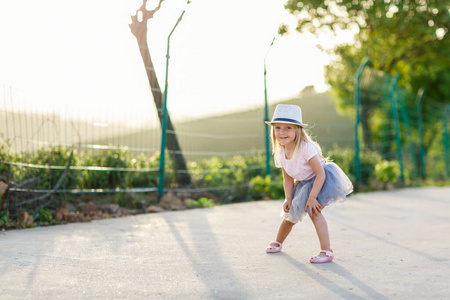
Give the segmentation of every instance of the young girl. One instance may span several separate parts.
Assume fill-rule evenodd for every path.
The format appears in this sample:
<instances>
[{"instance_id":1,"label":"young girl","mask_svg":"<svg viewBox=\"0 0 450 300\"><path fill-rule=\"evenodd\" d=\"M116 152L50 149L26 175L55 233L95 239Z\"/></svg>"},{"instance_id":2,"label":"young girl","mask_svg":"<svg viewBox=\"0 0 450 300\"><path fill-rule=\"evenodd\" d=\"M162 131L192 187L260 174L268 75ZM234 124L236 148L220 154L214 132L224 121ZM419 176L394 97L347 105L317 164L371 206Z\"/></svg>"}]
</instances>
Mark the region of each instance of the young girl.
<instances>
[{"instance_id":1,"label":"young girl","mask_svg":"<svg viewBox=\"0 0 450 300\"><path fill-rule=\"evenodd\" d=\"M353 191L352 183L341 169L335 164L326 160L322 155L319 145L311 140L303 129L309 125L302 123L301 107L294 105L279 104L276 108L271 122L265 122L272 127L272 140L275 163L275 167L282 168L283 176L283 184L286 198L283 204L283 209L281 215L283 219L275 241L271 242L266 249L266 253L276 253L281 251L283 242L289 234L296 223L302 220L303 216L308 213L315 227L319 240L321 249L319 254L310 258L310 263L324 263L333 261L334 255L331 249L327 223L322 213L323 208L333 202L345 200L346 196Z\"/></svg>"}]
</instances>

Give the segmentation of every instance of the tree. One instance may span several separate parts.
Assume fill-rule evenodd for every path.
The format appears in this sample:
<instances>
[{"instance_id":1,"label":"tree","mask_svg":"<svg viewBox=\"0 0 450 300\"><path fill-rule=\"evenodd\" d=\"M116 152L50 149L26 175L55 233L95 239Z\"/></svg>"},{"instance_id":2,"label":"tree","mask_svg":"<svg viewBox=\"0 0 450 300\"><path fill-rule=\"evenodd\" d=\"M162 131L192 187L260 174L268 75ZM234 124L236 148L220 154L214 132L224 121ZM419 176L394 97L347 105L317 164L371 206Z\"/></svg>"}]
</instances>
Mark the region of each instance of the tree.
<instances>
[{"instance_id":1,"label":"tree","mask_svg":"<svg viewBox=\"0 0 450 300\"><path fill-rule=\"evenodd\" d=\"M448 1L436 0L364 0L360 1L348 0L290 0L285 4L286 9L296 16L298 21L297 31L304 32L310 32L316 35L323 33L336 33L342 30L351 30L354 34L354 44L339 45L333 50L334 58L331 64L327 66L325 76L338 98L338 106L345 111L354 111L353 95L354 89L352 78L363 58L368 57L371 62L371 67L390 75L399 74L400 78L398 85L411 93L416 93L420 88L424 88L428 97L443 102L450 102L450 81L449 36L448 32L450 22L449 5ZM361 120L369 120L373 103L378 102L380 95L362 95L361 103L362 107ZM365 142L370 144L371 134L369 124L362 123L364 132ZM287 27L283 24L280 28L280 33L286 32ZM415 103L406 103L408 107Z\"/></svg>"},{"instance_id":2,"label":"tree","mask_svg":"<svg viewBox=\"0 0 450 300\"><path fill-rule=\"evenodd\" d=\"M157 7L150 11L146 9L146 4L147 0L143 0L143 3L140 8L136 11L136 15L132 16L132 24L129 25L132 33L136 37L141 55L143 59L153 98L158 112L158 116L162 124L163 121L163 97L150 54L147 39L147 21L152 18L157 11L161 8L161 5L164 0L159 0L159 3ZM169 114L167 117L167 130L171 133L167 135L167 148L170 152L171 158L173 159L176 171L182 171L175 174L177 183L181 186L191 185L191 179L189 174L187 171L187 166L180 147L170 116ZM141 15L143 21L139 21L139 14Z\"/></svg>"}]
</instances>

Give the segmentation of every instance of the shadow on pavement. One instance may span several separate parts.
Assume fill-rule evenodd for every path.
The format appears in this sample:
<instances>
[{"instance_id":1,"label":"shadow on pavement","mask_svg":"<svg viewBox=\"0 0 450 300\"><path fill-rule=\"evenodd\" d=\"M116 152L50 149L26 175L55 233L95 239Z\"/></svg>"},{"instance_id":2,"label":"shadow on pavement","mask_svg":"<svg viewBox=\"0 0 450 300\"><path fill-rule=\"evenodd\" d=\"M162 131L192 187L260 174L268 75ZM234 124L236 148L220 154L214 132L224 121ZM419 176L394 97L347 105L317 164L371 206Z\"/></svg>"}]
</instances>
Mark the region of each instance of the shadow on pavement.
<instances>
[{"instance_id":1,"label":"shadow on pavement","mask_svg":"<svg viewBox=\"0 0 450 300\"><path fill-rule=\"evenodd\" d=\"M280 252L281 256L285 258L288 262L294 266L299 270L314 280L322 286L332 292L337 294L345 299L363 299L363 298L355 294L350 290L345 289L319 273L315 272L313 268L317 268L321 270L325 269L330 271L343 278L344 278L357 287L362 291L367 294L368 297L375 299L389 299L386 297L355 277L352 273L342 266L334 262L325 264L312 264L308 263L311 267L311 268L300 262L284 252Z\"/></svg>"},{"instance_id":2,"label":"shadow on pavement","mask_svg":"<svg viewBox=\"0 0 450 300\"><path fill-rule=\"evenodd\" d=\"M191 250L189 245L191 241L186 241L184 236L177 227L177 222L172 219L165 216L165 220L176 239L180 247L184 252L191 265L195 270L197 276L202 280L209 291L209 295L203 295L207 298L216 298L218 297L228 299L244 299L248 298L246 288L241 284L228 263L224 260L220 251L221 247L214 234L211 229L209 222L206 218L205 214L198 214L195 220L195 224L189 223L192 219L184 219L186 223L193 235L200 235L206 237L203 239L198 237L193 239L195 245L195 249ZM201 232L196 232L195 228L201 228Z\"/></svg>"}]
</instances>

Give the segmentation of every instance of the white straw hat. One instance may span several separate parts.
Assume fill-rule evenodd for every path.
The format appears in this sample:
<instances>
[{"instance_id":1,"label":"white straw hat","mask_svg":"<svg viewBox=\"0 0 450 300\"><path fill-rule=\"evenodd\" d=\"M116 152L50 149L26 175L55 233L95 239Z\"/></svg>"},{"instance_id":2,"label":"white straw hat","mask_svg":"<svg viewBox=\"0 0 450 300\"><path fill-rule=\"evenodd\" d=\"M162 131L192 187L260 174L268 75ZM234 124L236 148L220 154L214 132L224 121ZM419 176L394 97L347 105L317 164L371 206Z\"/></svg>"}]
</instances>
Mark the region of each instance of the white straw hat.
<instances>
[{"instance_id":1,"label":"white straw hat","mask_svg":"<svg viewBox=\"0 0 450 300\"><path fill-rule=\"evenodd\" d=\"M309 125L302 122L302 114L300 106L294 105L280 104L276 106L276 108L273 117L271 121L266 121L265 123L269 125L273 125L273 123L293 124L298 125L302 127L306 127Z\"/></svg>"}]
</instances>

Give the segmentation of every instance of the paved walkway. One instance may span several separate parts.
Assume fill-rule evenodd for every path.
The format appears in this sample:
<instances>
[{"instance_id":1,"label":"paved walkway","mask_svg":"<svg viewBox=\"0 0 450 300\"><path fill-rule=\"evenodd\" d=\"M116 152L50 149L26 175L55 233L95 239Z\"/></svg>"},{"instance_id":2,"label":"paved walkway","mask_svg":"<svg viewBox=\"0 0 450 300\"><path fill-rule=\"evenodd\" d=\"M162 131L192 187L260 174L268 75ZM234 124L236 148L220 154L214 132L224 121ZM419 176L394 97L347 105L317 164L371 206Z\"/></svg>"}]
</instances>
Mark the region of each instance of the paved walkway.
<instances>
[{"instance_id":1,"label":"paved walkway","mask_svg":"<svg viewBox=\"0 0 450 300\"><path fill-rule=\"evenodd\" d=\"M308 262L309 254L315 254L319 247L312 223L308 218L296 226L280 254L267 254L263 251L267 243L274 239L280 220L278 216L282 201L261 201L201 209L134 216L123 218L13 231L0 233L0 299L175 299L450 299L450 187L440 188L435 187L360 194L354 195L341 205L334 205L323 211L329 224L332 245L337 258L331 264L313 265Z\"/></svg>"}]
</instances>

